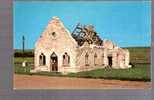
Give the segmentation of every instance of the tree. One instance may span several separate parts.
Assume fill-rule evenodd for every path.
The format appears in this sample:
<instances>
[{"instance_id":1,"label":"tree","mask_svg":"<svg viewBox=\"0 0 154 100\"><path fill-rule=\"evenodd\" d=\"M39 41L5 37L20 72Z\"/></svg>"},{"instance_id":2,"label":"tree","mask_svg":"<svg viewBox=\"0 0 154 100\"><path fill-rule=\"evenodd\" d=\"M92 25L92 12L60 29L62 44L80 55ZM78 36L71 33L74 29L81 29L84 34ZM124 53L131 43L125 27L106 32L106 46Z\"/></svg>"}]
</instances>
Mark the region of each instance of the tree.
<instances>
[{"instance_id":1,"label":"tree","mask_svg":"<svg viewBox=\"0 0 154 100\"><path fill-rule=\"evenodd\" d=\"M89 43L90 44L92 44L101 45L103 41L101 39L98 35L98 34L95 30L93 25L81 25L79 22L75 28L72 33L72 37L77 41L78 45L81 45L79 46L83 45L83 44L85 41Z\"/></svg>"}]
</instances>

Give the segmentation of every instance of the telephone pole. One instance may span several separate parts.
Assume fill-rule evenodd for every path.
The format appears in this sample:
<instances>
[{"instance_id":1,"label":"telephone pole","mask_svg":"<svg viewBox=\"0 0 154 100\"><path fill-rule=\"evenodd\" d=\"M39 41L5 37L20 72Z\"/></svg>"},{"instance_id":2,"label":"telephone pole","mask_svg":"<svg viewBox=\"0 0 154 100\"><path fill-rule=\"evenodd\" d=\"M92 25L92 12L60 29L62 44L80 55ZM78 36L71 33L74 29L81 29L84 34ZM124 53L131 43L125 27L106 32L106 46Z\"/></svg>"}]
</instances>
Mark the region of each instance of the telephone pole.
<instances>
[{"instance_id":1,"label":"telephone pole","mask_svg":"<svg viewBox=\"0 0 154 100\"><path fill-rule=\"evenodd\" d=\"M25 49L24 51L25 47L25 38L23 34L22 39L22 52L23 56L22 54L23 60L24 62L24 53Z\"/></svg>"}]
</instances>

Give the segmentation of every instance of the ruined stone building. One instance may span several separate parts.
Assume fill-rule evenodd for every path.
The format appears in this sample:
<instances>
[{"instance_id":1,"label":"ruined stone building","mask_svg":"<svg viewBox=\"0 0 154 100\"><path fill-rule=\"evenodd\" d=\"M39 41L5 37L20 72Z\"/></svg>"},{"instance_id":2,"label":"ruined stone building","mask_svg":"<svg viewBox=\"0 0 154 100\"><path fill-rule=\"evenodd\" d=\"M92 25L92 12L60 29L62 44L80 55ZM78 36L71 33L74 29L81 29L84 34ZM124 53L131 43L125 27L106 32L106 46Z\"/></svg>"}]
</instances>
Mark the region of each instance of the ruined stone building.
<instances>
[{"instance_id":1,"label":"ruined stone building","mask_svg":"<svg viewBox=\"0 0 154 100\"><path fill-rule=\"evenodd\" d=\"M88 42L84 42L82 46L79 46L75 39L71 36L71 34L65 27L61 21L58 17L53 17L51 21L50 20L46 28L41 35L37 41L35 45L35 59L34 57L35 65L33 71L37 72L41 71L56 72L60 72L64 73L75 72L86 71L101 68L109 67L117 69L123 68L122 69L131 67L129 64L129 52L127 49L123 49L119 47L114 44L109 40L104 39L102 45L89 44Z\"/></svg>"}]
</instances>

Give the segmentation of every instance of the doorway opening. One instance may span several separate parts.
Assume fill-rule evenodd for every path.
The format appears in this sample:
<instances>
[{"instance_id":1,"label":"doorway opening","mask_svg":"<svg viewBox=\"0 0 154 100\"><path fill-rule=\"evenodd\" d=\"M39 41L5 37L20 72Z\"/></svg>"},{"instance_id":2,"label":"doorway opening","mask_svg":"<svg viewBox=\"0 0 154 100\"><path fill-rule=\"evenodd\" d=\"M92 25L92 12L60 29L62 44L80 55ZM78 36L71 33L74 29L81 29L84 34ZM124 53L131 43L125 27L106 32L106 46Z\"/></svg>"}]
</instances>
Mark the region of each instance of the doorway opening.
<instances>
[{"instance_id":1,"label":"doorway opening","mask_svg":"<svg viewBox=\"0 0 154 100\"><path fill-rule=\"evenodd\" d=\"M50 57L50 70L53 72L57 72L58 70L58 58L56 54L54 53L56 52L53 52Z\"/></svg>"},{"instance_id":2,"label":"doorway opening","mask_svg":"<svg viewBox=\"0 0 154 100\"><path fill-rule=\"evenodd\" d=\"M108 59L108 64L111 68L112 64L112 56L109 56Z\"/></svg>"}]
</instances>

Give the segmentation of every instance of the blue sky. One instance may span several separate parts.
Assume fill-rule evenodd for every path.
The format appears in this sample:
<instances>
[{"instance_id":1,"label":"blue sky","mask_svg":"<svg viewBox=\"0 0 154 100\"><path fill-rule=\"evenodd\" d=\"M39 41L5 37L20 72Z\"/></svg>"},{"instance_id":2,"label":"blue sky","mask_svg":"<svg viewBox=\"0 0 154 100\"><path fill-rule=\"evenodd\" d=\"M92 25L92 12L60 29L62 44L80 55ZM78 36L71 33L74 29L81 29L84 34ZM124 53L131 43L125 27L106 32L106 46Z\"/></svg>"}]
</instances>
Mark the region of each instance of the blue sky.
<instances>
[{"instance_id":1,"label":"blue sky","mask_svg":"<svg viewBox=\"0 0 154 100\"><path fill-rule=\"evenodd\" d=\"M63 22L66 28L68 28L71 33L78 22L82 23L80 24L92 24L95 26L95 30L99 33L99 36L103 39L107 39L111 40L118 45L122 47L127 47L146 46L150 46L151 44L151 2L135 1L137 2L21 2L17 1L13 3L13 32L14 36L13 40L15 49L21 49L22 47L22 36L24 35L26 40L25 41L25 47L26 49L30 49L34 48L34 45L38 38L41 34L47 25L48 21L54 16L58 16Z\"/></svg>"}]
</instances>

